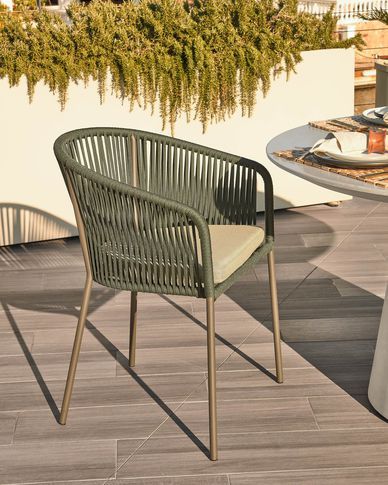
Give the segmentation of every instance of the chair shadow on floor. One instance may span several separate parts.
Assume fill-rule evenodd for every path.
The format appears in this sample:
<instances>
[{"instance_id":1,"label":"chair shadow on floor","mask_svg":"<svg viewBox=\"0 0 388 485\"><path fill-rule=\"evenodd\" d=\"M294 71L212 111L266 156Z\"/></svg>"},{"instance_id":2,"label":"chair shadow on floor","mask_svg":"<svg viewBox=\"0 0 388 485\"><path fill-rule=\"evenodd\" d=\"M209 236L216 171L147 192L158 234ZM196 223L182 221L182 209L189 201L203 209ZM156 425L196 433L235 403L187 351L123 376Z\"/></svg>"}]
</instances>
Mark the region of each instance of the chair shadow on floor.
<instances>
[{"instance_id":1,"label":"chair shadow on floor","mask_svg":"<svg viewBox=\"0 0 388 485\"><path fill-rule=\"evenodd\" d=\"M39 303L39 292L34 296L30 294L29 302L18 301L17 295L0 298L2 307L14 334L39 386L48 406L57 422L59 421L59 408L49 388L39 369L38 365L25 340L12 311L13 308L73 316L76 323L79 312L75 307L82 299L82 289L69 291L75 304L73 308L64 308L59 304L53 304L47 305ZM206 446L174 412L163 400L144 380L135 370L128 365L128 358L92 323L89 317L86 321L85 327L117 362L149 396L175 423L193 442L205 455L209 457L209 452ZM96 297L96 292L92 293L89 313L93 312L106 303L115 295L114 291L107 289L101 298L100 294ZM275 380L275 376L254 361L221 335L215 334L218 340L254 364L264 373ZM183 308L168 298L163 296L165 302L172 305L178 309L206 332L206 325L191 315ZM61 291L62 297L65 292Z\"/></svg>"},{"instance_id":2,"label":"chair shadow on floor","mask_svg":"<svg viewBox=\"0 0 388 485\"><path fill-rule=\"evenodd\" d=\"M20 308L31 311L41 311L49 313L74 316L75 322L78 317L78 307L82 298L82 289L76 290L68 290L71 302L66 308L59 303L55 305L39 304L39 297L43 292L38 292L26 299L20 295L11 293L1 298L3 307L15 336L53 415L58 421L59 415L59 410L47 383L46 383L17 323L11 308ZM86 324L86 328L98 341L105 349L134 380L195 444L204 454L208 455L207 447L188 427L134 369L128 366L128 358L94 325L89 317ZM312 353L298 349L298 353L345 391L364 405L369 408L365 400L365 391L360 392L360 387L355 386L351 379L338 378L338 366L333 367L322 365L322 358L318 358ZM267 299L268 311L261 313L256 309L248 304L241 295L241 288L237 282L227 293L227 296L262 324L271 329L271 325L269 317L270 305L269 295ZM269 378L275 380L275 376L259 363L260 355L257 362L254 356L248 355L217 332L216 337L219 341ZM112 298L115 292L107 289L105 293L92 292L90 312L93 312ZM206 338L206 325L188 312L168 296L162 296L163 301L179 310L187 318L204 330L204 343ZM376 296L365 291L365 295L378 305L382 306L382 300ZM244 281L244 285L252 285L252 291L260 291L256 281ZM320 232L332 233L331 228L323 223L320 223ZM357 366L357 355L347 363L347 367ZM304 214L302 218L307 228L311 217ZM339 279L338 276L327 273L327 279ZM324 249L317 246L316 251L317 257ZM62 290L57 293L60 300L66 290ZM325 360L330 360L330 352L334 352L329 348ZM291 347L296 345L292 342L285 342ZM377 335L373 334L370 340L374 340ZM316 267L311 263L311 272ZM365 365L367 371L368 377L370 368ZM318 224L315 218L314 225Z\"/></svg>"},{"instance_id":3,"label":"chair shadow on floor","mask_svg":"<svg viewBox=\"0 0 388 485\"><path fill-rule=\"evenodd\" d=\"M53 305L51 308L38 305L20 305L17 302L8 297L7 301L2 300L2 306L11 327L17 339L21 349L31 369L50 410L58 423L59 421L59 408L50 390L48 385L43 377L35 360L27 344L12 312L11 307L21 308L33 311L44 311L55 314L61 313L74 317L76 322L78 316L78 312L76 308L63 310L58 306L55 312ZM87 318L85 327L98 341L104 348L148 395L177 425L196 445L207 457L209 453L207 447L185 424L163 400L133 369L128 366L128 356L126 356ZM91 311L94 312L98 308L91 297ZM105 299L98 302L100 306L108 301L114 295L111 295ZM82 290L79 290L79 300L82 300Z\"/></svg>"},{"instance_id":4,"label":"chair shadow on floor","mask_svg":"<svg viewBox=\"0 0 388 485\"><path fill-rule=\"evenodd\" d=\"M59 408L47 384L44 379L34 358L27 344L12 312L11 307L20 308L31 311L36 311L73 316L76 322L79 313L77 309L64 308L59 305L44 306L38 303L31 305L31 301L38 301L39 294L34 298L30 298L29 304L24 304L11 297L2 300L2 306L23 353L28 363L53 415L58 422L60 413ZM128 358L92 323L89 317L86 321L85 327L102 346L148 395L174 422L193 442L205 455L209 457L209 452L206 446L174 412L163 400L144 380L135 370L128 365ZM220 334L216 332L216 338L223 344L249 362L275 382L277 377L246 354ZM204 338L206 338L206 325L196 318L167 296L160 296L166 303L171 305L205 331ZM103 298L94 299L92 294L89 313L93 312L113 298L114 292L107 289L106 294ZM74 301L78 303L82 298L82 289L77 292L72 291Z\"/></svg>"},{"instance_id":5,"label":"chair shadow on floor","mask_svg":"<svg viewBox=\"0 0 388 485\"><path fill-rule=\"evenodd\" d=\"M1 297L0 300L1 305L25 358L31 369L43 395L53 415L58 422L59 418L59 409L51 392L39 369L39 367L20 329L11 308L17 308L32 311L41 311L53 314L62 314L73 315L77 319L78 315L77 308L65 310L61 304L42 305L38 303L34 304L29 303L27 304L19 302L13 297L9 295L8 297ZM107 290L106 295L102 300L100 294L96 307L96 300L93 301L94 304L91 309L93 311L111 299L114 293ZM77 292L71 292L75 299L82 298L82 289ZM35 298L30 299L39 303L39 293L37 293ZM60 292L63 296L63 291Z\"/></svg>"},{"instance_id":6,"label":"chair shadow on floor","mask_svg":"<svg viewBox=\"0 0 388 485\"><path fill-rule=\"evenodd\" d=\"M364 407L383 420L388 421L374 410L367 397L368 386L372 365L374 350L384 299L348 281L345 276L341 276L341 269L330 271L325 270L310 261L312 258L325 258L324 250L329 251L335 235L333 229L318 219L314 219L312 232L323 233L330 236L323 246L304 248L300 246L300 253L287 255L288 247L276 247L275 256L277 263L303 263L305 276L291 278L289 274L284 280L278 279L281 330L283 342ZM288 320L310 321L316 319L319 326L320 311L324 314L322 318L328 320L344 317L347 321L346 325L339 333L330 335L330 330L317 331L315 335L303 334L303 326L297 329L288 326ZM314 281L337 289L342 288L346 290L344 294L339 293L332 299L328 296L318 294L310 298L322 298L322 308L318 307L314 315L313 305L309 311L309 296L301 296L305 283L310 283ZM271 318L264 319L243 295L238 282L225 294L249 314L257 319L268 329L272 331ZM360 315L365 319L364 329L362 339L354 334L351 320L360 318L359 298L368 309ZM341 298L345 301L347 297L354 298L351 304L355 306L335 317L330 310L326 311L325 306L329 309L333 303L338 309ZM301 215L295 211L279 211L278 217L286 216L292 228L293 218L298 219ZM298 298L305 299L306 314L298 317L292 305L298 308ZM360 260L349 261L349 265L354 265L356 271ZM265 289L265 278L259 282L261 289ZM309 249L308 257L303 257L304 249ZM342 208L328 208L329 211L340 211ZM294 295L298 290L300 294L294 299ZM266 268L261 267L260 271L266 272ZM307 221L305 228L310 227ZM310 217L304 214L304 219ZM342 348L346 349L341 355ZM285 383L288 376L286 371ZM287 314L291 307L291 313Z\"/></svg>"},{"instance_id":7,"label":"chair shadow on floor","mask_svg":"<svg viewBox=\"0 0 388 485\"><path fill-rule=\"evenodd\" d=\"M77 234L77 228L73 225L54 215L40 209L22 204L3 202L0 205L0 246L19 244L31 241L42 241L62 237L70 237Z\"/></svg>"},{"instance_id":8,"label":"chair shadow on floor","mask_svg":"<svg viewBox=\"0 0 388 485\"><path fill-rule=\"evenodd\" d=\"M209 452L206 446L173 411L163 400L144 380L135 370L128 365L128 358L87 318L85 327L98 341L104 348L148 395L175 423L193 442L207 457ZM33 311L47 311L48 313L63 314L74 316L76 322L78 315L77 308L64 310L60 310L59 305L55 312L53 306L48 308L37 305L21 305L9 298L8 301L2 301L2 306L23 353L31 369L45 399L51 411L57 422L59 422L59 408L51 393L48 385L45 381L33 356L13 315L10 307L14 307L21 308ZM233 345L221 336L216 336L226 345L237 351ZM183 309L168 299L165 301L169 302L181 310L187 316L191 316ZM94 312L98 308L91 297L91 311ZM100 306L107 302L112 295L98 302ZM206 326L195 318L195 322L206 330ZM270 373L260 366L261 370L274 378ZM82 290L79 290L79 300L82 300Z\"/></svg>"}]
</instances>

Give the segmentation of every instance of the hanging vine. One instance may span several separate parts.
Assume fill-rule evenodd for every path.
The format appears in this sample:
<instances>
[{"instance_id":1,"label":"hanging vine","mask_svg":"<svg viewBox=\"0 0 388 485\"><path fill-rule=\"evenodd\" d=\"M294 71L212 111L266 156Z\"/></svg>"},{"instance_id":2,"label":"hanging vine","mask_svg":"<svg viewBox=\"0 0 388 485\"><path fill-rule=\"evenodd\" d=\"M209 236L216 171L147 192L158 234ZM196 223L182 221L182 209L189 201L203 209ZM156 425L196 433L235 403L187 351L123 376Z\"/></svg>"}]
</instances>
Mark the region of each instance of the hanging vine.
<instances>
[{"instance_id":1,"label":"hanging vine","mask_svg":"<svg viewBox=\"0 0 388 485\"><path fill-rule=\"evenodd\" d=\"M131 110L136 103L143 107L158 105L164 128L167 122L173 127L178 117L185 114L189 120L192 115L201 121L204 131L208 124L222 120L232 115L239 106L243 115L252 115L258 90L266 94L270 88L272 77L282 71L292 72L299 61L303 50L343 47L360 44L360 38L338 43L334 35L336 21L330 12L321 19L305 13L297 13L297 0L282 0L275 5L272 0L196 0L190 4L175 0L150 0L128 1L118 6L105 0L95 0L88 5L72 3L68 10L69 23L44 10L13 15L9 13L2 14L0 20L0 78L8 78L10 86L16 86L24 75L27 81L28 94L31 100L37 83L42 81L58 96L61 107L65 106L70 81L87 83L89 79L97 80L101 102L103 102L109 79L115 95L129 101Z\"/></svg>"}]
</instances>

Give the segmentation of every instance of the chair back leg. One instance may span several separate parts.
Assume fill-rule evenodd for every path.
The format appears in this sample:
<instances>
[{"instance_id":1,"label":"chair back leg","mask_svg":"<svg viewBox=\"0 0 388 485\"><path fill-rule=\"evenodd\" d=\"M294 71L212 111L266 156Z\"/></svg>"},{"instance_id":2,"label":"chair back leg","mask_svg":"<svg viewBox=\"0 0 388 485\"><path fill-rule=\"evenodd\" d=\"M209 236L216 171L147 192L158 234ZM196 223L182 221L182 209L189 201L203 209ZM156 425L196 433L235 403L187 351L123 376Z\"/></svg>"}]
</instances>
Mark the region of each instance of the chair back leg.
<instances>
[{"instance_id":1,"label":"chair back leg","mask_svg":"<svg viewBox=\"0 0 388 485\"><path fill-rule=\"evenodd\" d=\"M65 389L59 421L60 424L65 425L67 418L74 382L75 376L80 350L89 304L90 296L93 282L90 274L88 272L85 284L82 303L72 352Z\"/></svg>"},{"instance_id":2,"label":"chair back leg","mask_svg":"<svg viewBox=\"0 0 388 485\"><path fill-rule=\"evenodd\" d=\"M207 342L208 364L208 393L209 415L209 426L210 448L210 459L214 461L218 459L217 418L216 391L216 365L215 342L215 321L214 298L206 298L207 318Z\"/></svg>"},{"instance_id":3,"label":"chair back leg","mask_svg":"<svg viewBox=\"0 0 388 485\"><path fill-rule=\"evenodd\" d=\"M131 293L130 320L130 324L129 343L129 366L131 367L135 366L136 356L136 338L137 316L137 292L133 291Z\"/></svg>"},{"instance_id":4,"label":"chair back leg","mask_svg":"<svg viewBox=\"0 0 388 485\"><path fill-rule=\"evenodd\" d=\"M275 272L275 267L274 252L272 249L268 254L268 266L270 289L271 296L272 316L273 325L274 347L275 352L276 374L278 383L282 383L284 379L283 374L283 367L281 347L281 338L280 331L279 314L276 279Z\"/></svg>"}]
</instances>

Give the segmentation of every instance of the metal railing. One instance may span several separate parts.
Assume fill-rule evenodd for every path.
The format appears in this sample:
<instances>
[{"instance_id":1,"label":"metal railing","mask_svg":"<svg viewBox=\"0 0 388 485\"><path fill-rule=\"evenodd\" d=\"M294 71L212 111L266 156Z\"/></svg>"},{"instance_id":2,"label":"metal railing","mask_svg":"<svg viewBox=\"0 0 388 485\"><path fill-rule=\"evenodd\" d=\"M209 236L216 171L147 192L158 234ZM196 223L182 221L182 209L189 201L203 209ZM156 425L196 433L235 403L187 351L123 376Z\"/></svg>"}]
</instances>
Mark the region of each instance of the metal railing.
<instances>
[{"instance_id":1,"label":"metal railing","mask_svg":"<svg viewBox=\"0 0 388 485\"><path fill-rule=\"evenodd\" d=\"M301 12L307 12L319 16L323 15L333 7L333 12L338 18L338 23L344 25L363 21L358 17L362 14L366 14L376 9L388 10L388 0L339 0L335 1L321 0L314 1L308 0L299 0L298 10Z\"/></svg>"},{"instance_id":2,"label":"metal railing","mask_svg":"<svg viewBox=\"0 0 388 485\"><path fill-rule=\"evenodd\" d=\"M298 12L306 12L321 17L333 7L333 11L341 25L351 24L362 21L359 16L370 12L376 9L388 10L388 0L299 0L298 5ZM67 6L70 2L70 0L57 0L56 5L51 4L50 8L54 10L59 10L64 11ZM0 0L0 2L6 5L11 11L13 4L12 0Z\"/></svg>"}]
</instances>

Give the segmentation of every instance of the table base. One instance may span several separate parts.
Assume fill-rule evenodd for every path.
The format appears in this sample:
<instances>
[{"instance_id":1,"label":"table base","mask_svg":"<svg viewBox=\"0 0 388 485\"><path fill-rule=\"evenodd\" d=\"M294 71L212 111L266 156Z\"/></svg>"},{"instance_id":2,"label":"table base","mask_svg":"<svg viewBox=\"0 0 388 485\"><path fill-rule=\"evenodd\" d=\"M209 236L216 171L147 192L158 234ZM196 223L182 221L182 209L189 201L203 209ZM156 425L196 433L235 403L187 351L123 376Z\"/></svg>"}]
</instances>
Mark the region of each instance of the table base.
<instances>
[{"instance_id":1,"label":"table base","mask_svg":"<svg viewBox=\"0 0 388 485\"><path fill-rule=\"evenodd\" d=\"M388 419L388 287L387 287L382 314L380 324L374 358L370 380L369 384L368 395L369 400L373 407L384 417Z\"/></svg>"}]
</instances>

